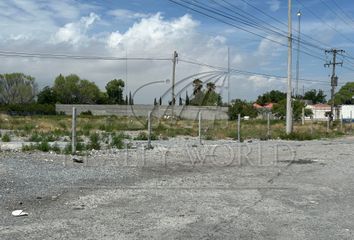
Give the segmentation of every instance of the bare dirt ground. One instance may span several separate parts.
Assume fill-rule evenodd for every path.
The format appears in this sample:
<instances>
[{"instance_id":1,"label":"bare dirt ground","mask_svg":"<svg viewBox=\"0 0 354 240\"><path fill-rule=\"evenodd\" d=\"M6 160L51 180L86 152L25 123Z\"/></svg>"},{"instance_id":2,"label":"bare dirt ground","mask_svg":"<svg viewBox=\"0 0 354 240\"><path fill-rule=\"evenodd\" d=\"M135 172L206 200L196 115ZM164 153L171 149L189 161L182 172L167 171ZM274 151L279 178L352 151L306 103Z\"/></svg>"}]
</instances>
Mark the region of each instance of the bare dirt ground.
<instances>
[{"instance_id":1,"label":"bare dirt ground","mask_svg":"<svg viewBox=\"0 0 354 240\"><path fill-rule=\"evenodd\" d=\"M22 153L4 152L0 153L0 239L354 239L354 139L346 139L298 142L275 141L244 143L221 141L205 142L203 146L187 141L177 141L155 142L153 150L136 149L113 152L98 152L84 158L84 163L73 163L70 157L40 153ZM30 214L25 217L12 217L11 211L21 208Z\"/></svg>"}]
</instances>

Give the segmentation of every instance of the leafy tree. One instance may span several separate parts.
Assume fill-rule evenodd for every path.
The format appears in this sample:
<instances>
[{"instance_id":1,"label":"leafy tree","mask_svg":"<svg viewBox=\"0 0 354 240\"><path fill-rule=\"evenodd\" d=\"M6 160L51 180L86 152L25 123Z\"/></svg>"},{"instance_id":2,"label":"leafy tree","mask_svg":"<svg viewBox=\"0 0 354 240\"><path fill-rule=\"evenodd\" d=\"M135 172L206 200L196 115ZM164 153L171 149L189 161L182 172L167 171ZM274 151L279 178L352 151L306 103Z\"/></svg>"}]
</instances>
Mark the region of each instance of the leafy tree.
<instances>
[{"instance_id":1,"label":"leafy tree","mask_svg":"<svg viewBox=\"0 0 354 240\"><path fill-rule=\"evenodd\" d=\"M128 98L129 105L134 105L134 103L132 97L131 92L129 92L129 100Z\"/></svg>"},{"instance_id":2,"label":"leafy tree","mask_svg":"<svg viewBox=\"0 0 354 240\"><path fill-rule=\"evenodd\" d=\"M193 99L190 100L190 105L203 106L221 106L222 104L222 99L220 95L221 94L216 93L215 90L215 84L213 83L208 83L207 85L207 89L205 90L202 89L202 85L199 84L203 83L198 79L197 79L193 81L194 91L194 95Z\"/></svg>"},{"instance_id":3,"label":"leafy tree","mask_svg":"<svg viewBox=\"0 0 354 240\"><path fill-rule=\"evenodd\" d=\"M28 75L21 73L13 73L7 74L0 75L0 103L9 104L19 104L32 103L36 95L37 90L37 86L34 78Z\"/></svg>"},{"instance_id":4,"label":"leafy tree","mask_svg":"<svg viewBox=\"0 0 354 240\"><path fill-rule=\"evenodd\" d=\"M326 101L326 96L323 91L324 90L318 90L318 91L315 89L311 89L313 90L308 91L305 93L303 98L306 100L308 100L312 101L313 104L321 103L325 103Z\"/></svg>"},{"instance_id":5,"label":"leafy tree","mask_svg":"<svg viewBox=\"0 0 354 240\"><path fill-rule=\"evenodd\" d=\"M53 89L48 86L47 86L43 88L41 92L38 93L37 98L37 102L40 104L55 104L57 101L57 97Z\"/></svg>"},{"instance_id":6,"label":"leafy tree","mask_svg":"<svg viewBox=\"0 0 354 240\"><path fill-rule=\"evenodd\" d=\"M162 105L162 98L160 96L159 101L159 105Z\"/></svg>"},{"instance_id":7,"label":"leafy tree","mask_svg":"<svg viewBox=\"0 0 354 240\"><path fill-rule=\"evenodd\" d=\"M240 115L241 113L241 117L248 116L253 117L251 118L257 117L258 113L256 109L254 108L252 103L245 100L237 99L236 99L232 101L230 107L229 105L228 113L231 120L233 120L237 119L239 113Z\"/></svg>"},{"instance_id":8,"label":"leafy tree","mask_svg":"<svg viewBox=\"0 0 354 240\"><path fill-rule=\"evenodd\" d=\"M347 104L354 104L354 82L348 82L336 93L334 97L334 101L336 105Z\"/></svg>"},{"instance_id":9,"label":"leafy tree","mask_svg":"<svg viewBox=\"0 0 354 240\"><path fill-rule=\"evenodd\" d=\"M258 96L258 98L256 102L261 105L263 105L269 103L278 103L283 100L286 99L286 93L276 90L272 90L272 91L264 93L263 95Z\"/></svg>"},{"instance_id":10,"label":"leafy tree","mask_svg":"<svg viewBox=\"0 0 354 240\"><path fill-rule=\"evenodd\" d=\"M96 102L98 104L109 104L109 100L108 96L106 92L101 92L100 90L99 97Z\"/></svg>"},{"instance_id":11,"label":"leafy tree","mask_svg":"<svg viewBox=\"0 0 354 240\"><path fill-rule=\"evenodd\" d=\"M199 79L195 79L193 82L193 95L197 95L200 91L201 92L203 85L202 86L203 82Z\"/></svg>"},{"instance_id":12,"label":"leafy tree","mask_svg":"<svg viewBox=\"0 0 354 240\"><path fill-rule=\"evenodd\" d=\"M61 74L55 79L54 83L53 90L55 94L57 97L59 103L66 104L70 104L79 103L78 101L79 89L79 85L80 79L78 75L72 74L65 77Z\"/></svg>"},{"instance_id":13,"label":"leafy tree","mask_svg":"<svg viewBox=\"0 0 354 240\"><path fill-rule=\"evenodd\" d=\"M282 119L284 119L286 115L286 99L285 99L274 105L273 109L273 113L277 116ZM293 116L294 120L298 120L301 119L302 114L302 110L305 106L305 105L302 101L298 100L295 100L292 102L293 106ZM307 113L308 115L311 114L308 110L305 114Z\"/></svg>"},{"instance_id":14,"label":"leafy tree","mask_svg":"<svg viewBox=\"0 0 354 240\"><path fill-rule=\"evenodd\" d=\"M120 79L119 80L115 79L107 83L106 88L107 93L110 101L112 102L110 103L120 104L124 104L123 93L123 89L125 85L124 81Z\"/></svg>"},{"instance_id":15,"label":"leafy tree","mask_svg":"<svg viewBox=\"0 0 354 240\"><path fill-rule=\"evenodd\" d=\"M185 106L186 104L187 106L190 105L190 100L188 94L188 92L186 92Z\"/></svg>"},{"instance_id":16,"label":"leafy tree","mask_svg":"<svg viewBox=\"0 0 354 240\"><path fill-rule=\"evenodd\" d=\"M97 103L97 102L100 98L100 91L96 84L87 80L80 80L79 85L79 93L77 97L78 99L78 103L83 104L92 104Z\"/></svg>"},{"instance_id":17,"label":"leafy tree","mask_svg":"<svg viewBox=\"0 0 354 240\"><path fill-rule=\"evenodd\" d=\"M104 100L105 96L101 94L100 90L95 83L87 80L80 79L78 75L72 74L65 77L60 74L55 80L53 88L54 93L57 97L58 102L65 104L91 104L99 102Z\"/></svg>"}]
</instances>

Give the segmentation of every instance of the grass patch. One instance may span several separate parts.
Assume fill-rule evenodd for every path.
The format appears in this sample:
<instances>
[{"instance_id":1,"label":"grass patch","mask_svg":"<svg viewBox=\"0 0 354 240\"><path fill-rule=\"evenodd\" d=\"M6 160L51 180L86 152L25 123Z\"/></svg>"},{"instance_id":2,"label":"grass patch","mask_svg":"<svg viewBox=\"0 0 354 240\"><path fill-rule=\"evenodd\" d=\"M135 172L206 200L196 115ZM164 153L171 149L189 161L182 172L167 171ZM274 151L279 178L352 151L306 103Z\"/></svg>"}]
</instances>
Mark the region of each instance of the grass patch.
<instances>
[{"instance_id":1,"label":"grass patch","mask_svg":"<svg viewBox=\"0 0 354 240\"><path fill-rule=\"evenodd\" d=\"M56 144L52 145L52 146L47 142L41 142L39 143L27 145L22 145L22 151L25 152L39 150L37 151L47 152L52 151L60 155L61 151L60 147Z\"/></svg>"},{"instance_id":2,"label":"grass patch","mask_svg":"<svg viewBox=\"0 0 354 240\"><path fill-rule=\"evenodd\" d=\"M4 134L1 138L2 142L10 142L11 140L11 139L10 135L6 133L7 134Z\"/></svg>"},{"instance_id":3,"label":"grass patch","mask_svg":"<svg viewBox=\"0 0 354 240\"><path fill-rule=\"evenodd\" d=\"M89 138L90 138L89 144L88 145L88 149L100 150L101 149L100 140L100 135L98 133L95 133L91 134Z\"/></svg>"},{"instance_id":4,"label":"grass patch","mask_svg":"<svg viewBox=\"0 0 354 240\"><path fill-rule=\"evenodd\" d=\"M135 140L148 140L148 134L145 132L139 132L138 136L133 139ZM158 140L158 138L155 133L151 133L151 140Z\"/></svg>"}]
</instances>

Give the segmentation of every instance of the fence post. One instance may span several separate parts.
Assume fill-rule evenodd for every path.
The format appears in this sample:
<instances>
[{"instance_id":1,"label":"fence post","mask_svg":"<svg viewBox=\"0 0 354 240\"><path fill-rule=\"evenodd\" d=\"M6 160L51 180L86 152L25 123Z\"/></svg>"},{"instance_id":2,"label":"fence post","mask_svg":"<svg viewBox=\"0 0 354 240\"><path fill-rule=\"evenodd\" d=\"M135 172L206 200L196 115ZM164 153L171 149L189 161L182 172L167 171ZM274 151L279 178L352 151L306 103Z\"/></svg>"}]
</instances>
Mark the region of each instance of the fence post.
<instances>
[{"instance_id":1,"label":"fence post","mask_svg":"<svg viewBox=\"0 0 354 240\"><path fill-rule=\"evenodd\" d=\"M311 116L311 136L313 133L313 116Z\"/></svg>"},{"instance_id":2,"label":"fence post","mask_svg":"<svg viewBox=\"0 0 354 240\"><path fill-rule=\"evenodd\" d=\"M74 155L76 152L76 109L74 106L72 109L72 154Z\"/></svg>"},{"instance_id":3,"label":"fence post","mask_svg":"<svg viewBox=\"0 0 354 240\"><path fill-rule=\"evenodd\" d=\"M305 108L302 108L302 125L306 124L305 123Z\"/></svg>"},{"instance_id":4,"label":"fence post","mask_svg":"<svg viewBox=\"0 0 354 240\"><path fill-rule=\"evenodd\" d=\"M328 133L329 132L330 122L330 117L327 117L327 125L326 132Z\"/></svg>"},{"instance_id":5,"label":"fence post","mask_svg":"<svg viewBox=\"0 0 354 240\"><path fill-rule=\"evenodd\" d=\"M202 121L201 122L202 118L202 114L200 110L198 113L198 119L199 123L198 125L198 129L199 143L202 144L202 138L201 133L202 135L201 131L202 133L202 125L201 127Z\"/></svg>"},{"instance_id":6,"label":"fence post","mask_svg":"<svg viewBox=\"0 0 354 240\"><path fill-rule=\"evenodd\" d=\"M268 112L267 117L267 138L270 139L270 112Z\"/></svg>"},{"instance_id":7,"label":"fence post","mask_svg":"<svg viewBox=\"0 0 354 240\"><path fill-rule=\"evenodd\" d=\"M238 138L238 142L241 142L241 133L240 135L241 125L240 127L241 123L241 114L238 114L238 119L237 128Z\"/></svg>"},{"instance_id":8,"label":"fence post","mask_svg":"<svg viewBox=\"0 0 354 240\"><path fill-rule=\"evenodd\" d=\"M343 114L341 114L340 117L340 127L342 133L343 131Z\"/></svg>"},{"instance_id":9,"label":"fence post","mask_svg":"<svg viewBox=\"0 0 354 240\"><path fill-rule=\"evenodd\" d=\"M148 114L148 144L147 148L150 149L151 147L151 111L149 111Z\"/></svg>"},{"instance_id":10,"label":"fence post","mask_svg":"<svg viewBox=\"0 0 354 240\"><path fill-rule=\"evenodd\" d=\"M353 118L352 111L350 111L350 131L352 131L352 126Z\"/></svg>"}]
</instances>

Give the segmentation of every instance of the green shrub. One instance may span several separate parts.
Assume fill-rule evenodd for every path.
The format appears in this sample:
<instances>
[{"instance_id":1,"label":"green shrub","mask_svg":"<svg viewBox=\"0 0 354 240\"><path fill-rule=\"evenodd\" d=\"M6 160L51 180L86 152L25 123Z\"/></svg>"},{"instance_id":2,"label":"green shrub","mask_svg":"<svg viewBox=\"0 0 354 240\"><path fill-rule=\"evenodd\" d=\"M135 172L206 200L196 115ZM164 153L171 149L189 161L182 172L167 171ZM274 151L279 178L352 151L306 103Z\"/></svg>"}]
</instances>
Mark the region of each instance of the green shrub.
<instances>
[{"instance_id":1,"label":"green shrub","mask_svg":"<svg viewBox=\"0 0 354 240\"><path fill-rule=\"evenodd\" d=\"M87 111L82 112L81 111L80 116L92 116L93 115L91 111L89 110Z\"/></svg>"},{"instance_id":2,"label":"green shrub","mask_svg":"<svg viewBox=\"0 0 354 240\"><path fill-rule=\"evenodd\" d=\"M47 152L52 151L59 154L61 153L61 151L60 147L56 144L55 144L52 146L47 142L44 141L39 143L27 145L22 145L22 150L23 152L30 151L38 150L43 152Z\"/></svg>"},{"instance_id":3,"label":"green shrub","mask_svg":"<svg viewBox=\"0 0 354 240\"><path fill-rule=\"evenodd\" d=\"M318 138L318 136L316 136L308 132L293 132L289 134L282 134L279 136L281 139L288 140L296 140L301 141L312 140Z\"/></svg>"},{"instance_id":4,"label":"green shrub","mask_svg":"<svg viewBox=\"0 0 354 240\"><path fill-rule=\"evenodd\" d=\"M19 115L23 116L32 115L55 115L56 113L55 109L55 105L51 104L41 104L33 103L31 104L21 104L1 105L0 108L0 112L4 112L9 114L10 115Z\"/></svg>"},{"instance_id":5,"label":"green shrub","mask_svg":"<svg viewBox=\"0 0 354 240\"><path fill-rule=\"evenodd\" d=\"M90 140L88 146L89 149L100 150L101 146L100 145L100 137L98 133L94 133L90 135Z\"/></svg>"},{"instance_id":6,"label":"green shrub","mask_svg":"<svg viewBox=\"0 0 354 240\"><path fill-rule=\"evenodd\" d=\"M112 136L112 140L111 145L112 147L116 147L118 149L123 149L124 147L124 136L125 138L124 134L120 134Z\"/></svg>"},{"instance_id":7,"label":"green shrub","mask_svg":"<svg viewBox=\"0 0 354 240\"><path fill-rule=\"evenodd\" d=\"M148 140L148 134L145 132L139 132L138 136L133 139L135 140ZM151 133L151 140L158 140L158 137L153 133Z\"/></svg>"},{"instance_id":8,"label":"green shrub","mask_svg":"<svg viewBox=\"0 0 354 240\"><path fill-rule=\"evenodd\" d=\"M48 142L40 142L40 143L36 145L37 149L43 152L49 152L51 149L51 147Z\"/></svg>"},{"instance_id":9,"label":"green shrub","mask_svg":"<svg viewBox=\"0 0 354 240\"><path fill-rule=\"evenodd\" d=\"M6 134L3 135L1 139L3 142L10 142L11 140L10 135L6 133Z\"/></svg>"},{"instance_id":10,"label":"green shrub","mask_svg":"<svg viewBox=\"0 0 354 240\"><path fill-rule=\"evenodd\" d=\"M35 145L33 144L29 144L31 145L22 145L22 151L24 152L29 151L33 151L37 149Z\"/></svg>"}]
</instances>

